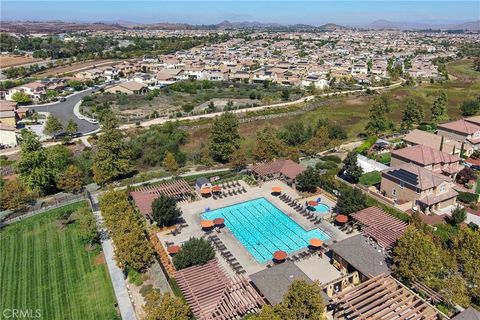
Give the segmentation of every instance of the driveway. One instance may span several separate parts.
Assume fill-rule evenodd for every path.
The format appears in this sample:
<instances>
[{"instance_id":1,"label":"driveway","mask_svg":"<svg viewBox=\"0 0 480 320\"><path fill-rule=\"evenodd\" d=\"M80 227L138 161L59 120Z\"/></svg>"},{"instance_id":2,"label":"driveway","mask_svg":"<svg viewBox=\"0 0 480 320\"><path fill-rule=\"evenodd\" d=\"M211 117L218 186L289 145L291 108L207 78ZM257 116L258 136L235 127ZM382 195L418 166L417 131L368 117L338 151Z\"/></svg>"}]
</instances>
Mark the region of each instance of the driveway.
<instances>
[{"instance_id":1,"label":"driveway","mask_svg":"<svg viewBox=\"0 0 480 320\"><path fill-rule=\"evenodd\" d=\"M69 119L73 119L78 126L78 132L84 134L95 130L99 128L99 125L90 123L85 120L82 120L76 117L73 112L74 107L83 97L88 95L92 93L93 89L88 89L88 90L78 93L72 95L68 97L66 101L45 105L39 105L25 106L28 108L36 111L37 112L48 112L58 119L65 127Z\"/></svg>"}]
</instances>

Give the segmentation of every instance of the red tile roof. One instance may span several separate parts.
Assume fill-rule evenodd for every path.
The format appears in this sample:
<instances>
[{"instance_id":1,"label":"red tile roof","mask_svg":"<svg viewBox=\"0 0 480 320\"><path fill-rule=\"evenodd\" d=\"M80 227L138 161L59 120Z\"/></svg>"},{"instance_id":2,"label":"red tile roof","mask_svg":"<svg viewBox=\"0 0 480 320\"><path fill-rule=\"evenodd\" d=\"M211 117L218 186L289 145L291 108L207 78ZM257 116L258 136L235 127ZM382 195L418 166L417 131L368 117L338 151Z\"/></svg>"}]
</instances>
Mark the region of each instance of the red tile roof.
<instances>
[{"instance_id":1,"label":"red tile roof","mask_svg":"<svg viewBox=\"0 0 480 320\"><path fill-rule=\"evenodd\" d=\"M441 124L437 125L439 129L445 129L469 135L474 133L480 130L480 126L474 124L470 122L466 121L462 119L463 120L459 120Z\"/></svg>"},{"instance_id":2,"label":"red tile roof","mask_svg":"<svg viewBox=\"0 0 480 320\"><path fill-rule=\"evenodd\" d=\"M294 179L301 173L306 169L303 166L291 160L280 159L282 160L276 160L269 162L256 164L251 167L252 171L253 171L260 176L264 176L276 174L281 174L291 179Z\"/></svg>"},{"instance_id":3,"label":"red tile roof","mask_svg":"<svg viewBox=\"0 0 480 320\"><path fill-rule=\"evenodd\" d=\"M430 147L423 145L417 145L405 148L392 151L392 157L400 157L421 165L424 166L435 164L455 163L461 160L458 156L447 153L442 151L436 150Z\"/></svg>"}]
</instances>

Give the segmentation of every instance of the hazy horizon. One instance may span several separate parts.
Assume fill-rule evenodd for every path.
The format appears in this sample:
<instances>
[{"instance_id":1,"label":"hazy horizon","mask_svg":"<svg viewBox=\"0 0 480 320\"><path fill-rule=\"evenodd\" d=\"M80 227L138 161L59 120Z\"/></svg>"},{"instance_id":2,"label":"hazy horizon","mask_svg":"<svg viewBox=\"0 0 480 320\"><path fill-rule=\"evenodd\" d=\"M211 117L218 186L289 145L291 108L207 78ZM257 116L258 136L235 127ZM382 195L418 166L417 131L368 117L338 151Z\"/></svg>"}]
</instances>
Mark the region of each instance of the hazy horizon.
<instances>
[{"instance_id":1,"label":"hazy horizon","mask_svg":"<svg viewBox=\"0 0 480 320\"><path fill-rule=\"evenodd\" d=\"M102 22L109 23L121 21L136 23L162 23L216 24L226 20L233 22L255 21L265 23L321 25L327 23L334 23L353 26L367 24L377 20L386 20L399 23L404 22L430 24L453 24L480 20L480 2L474 1L337 1L231 1L227 0L219 1L107 1L42 1L2 0L1 5L1 21L38 21L57 20L69 22Z\"/></svg>"}]
</instances>

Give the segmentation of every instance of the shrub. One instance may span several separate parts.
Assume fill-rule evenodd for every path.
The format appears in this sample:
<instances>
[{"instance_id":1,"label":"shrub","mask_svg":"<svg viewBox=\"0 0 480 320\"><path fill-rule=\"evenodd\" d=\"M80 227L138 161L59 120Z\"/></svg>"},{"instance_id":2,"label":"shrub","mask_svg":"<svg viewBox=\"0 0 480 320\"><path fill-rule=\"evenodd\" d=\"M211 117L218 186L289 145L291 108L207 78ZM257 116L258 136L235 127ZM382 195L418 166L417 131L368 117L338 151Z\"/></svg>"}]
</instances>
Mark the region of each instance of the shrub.
<instances>
[{"instance_id":1,"label":"shrub","mask_svg":"<svg viewBox=\"0 0 480 320\"><path fill-rule=\"evenodd\" d=\"M143 284L143 281L142 276L139 272L132 268L129 268L128 271L128 278L129 282L137 286L139 286Z\"/></svg>"},{"instance_id":2,"label":"shrub","mask_svg":"<svg viewBox=\"0 0 480 320\"><path fill-rule=\"evenodd\" d=\"M172 260L174 265L177 270L183 269L195 265L202 265L214 258L215 254L214 250L210 243L206 240L201 238L191 238L182 245L182 250L174 256Z\"/></svg>"},{"instance_id":3,"label":"shrub","mask_svg":"<svg viewBox=\"0 0 480 320\"><path fill-rule=\"evenodd\" d=\"M457 189L458 194L457 199L462 202L468 204L475 203L478 201L479 195L474 193L465 192L459 191Z\"/></svg>"},{"instance_id":4,"label":"shrub","mask_svg":"<svg viewBox=\"0 0 480 320\"><path fill-rule=\"evenodd\" d=\"M452 209L451 221L453 225L458 225L462 223L466 220L467 216L466 210L458 205L457 206L453 211Z\"/></svg>"},{"instance_id":5,"label":"shrub","mask_svg":"<svg viewBox=\"0 0 480 320\"><path fill-rule=\"evenodd\" d=\"M367 199L365 195L358 189L349 187L345 187L341 190L339 198L338 196L337 208L341 214L350 214L358 211L363 209L367 207Z\"/></svg>"},{"instance_id":6,"label":"shrub","mask_svg":"<svg viewBox=\"0 0 480 320\"><path fill-rule=\"evenodd\" d=\"M315 168L318 170L326 169L324 170L334 169L338 168L338 167L337 163L330 161L324 161L316 163Z\"/></svg>"},{"instance_id":7,"label":"shrub","mask_svg":"<svg viewBox=\"0 0 480 320\"><path fill-rule=\"evenodd\" d=\"M311 167L309 167L303 172L297 176L296 182L296 186L300 191L314 192L316 189L320 184L320 177L319 172L315 169Z\"/></svg>"},{"instance_id":8,"label":"shrub","mask_svg":"<svg viewBox=\"0 0 480 320\"><path fill-rule=\"evenodd\" d=\"M335 155L326 155L319 158L322 159L320 160L334 162L338 164L341 163L341 158Z\"/></svg>"}]
</instances>

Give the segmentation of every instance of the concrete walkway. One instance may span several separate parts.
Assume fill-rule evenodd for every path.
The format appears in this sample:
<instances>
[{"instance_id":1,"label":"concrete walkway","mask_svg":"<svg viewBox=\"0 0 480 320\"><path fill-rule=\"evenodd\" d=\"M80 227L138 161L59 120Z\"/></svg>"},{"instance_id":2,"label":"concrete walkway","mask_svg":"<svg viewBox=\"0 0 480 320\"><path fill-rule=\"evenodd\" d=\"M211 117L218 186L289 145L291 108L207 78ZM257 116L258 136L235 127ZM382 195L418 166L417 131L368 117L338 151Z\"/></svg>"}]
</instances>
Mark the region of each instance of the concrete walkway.
<instances>
[{"instance_id":1,"label":"concrete walkway","mask_svg":"<svg viewBox=\"0 0 480 320\"><path fill-rule=\"evenodd\" d=\"M99 230L101 233L103 254L105 258L115 294L120 312L123 320L137 320L136 314L126 286L126 282L123 271L118 267L114 258L114 250L112 240L106 237L106 230L103 221L104 221L100 211L93 211ZM93 207L98 209L98 199L96 194L92 194Z\"/></svg>"}]
</instances>

